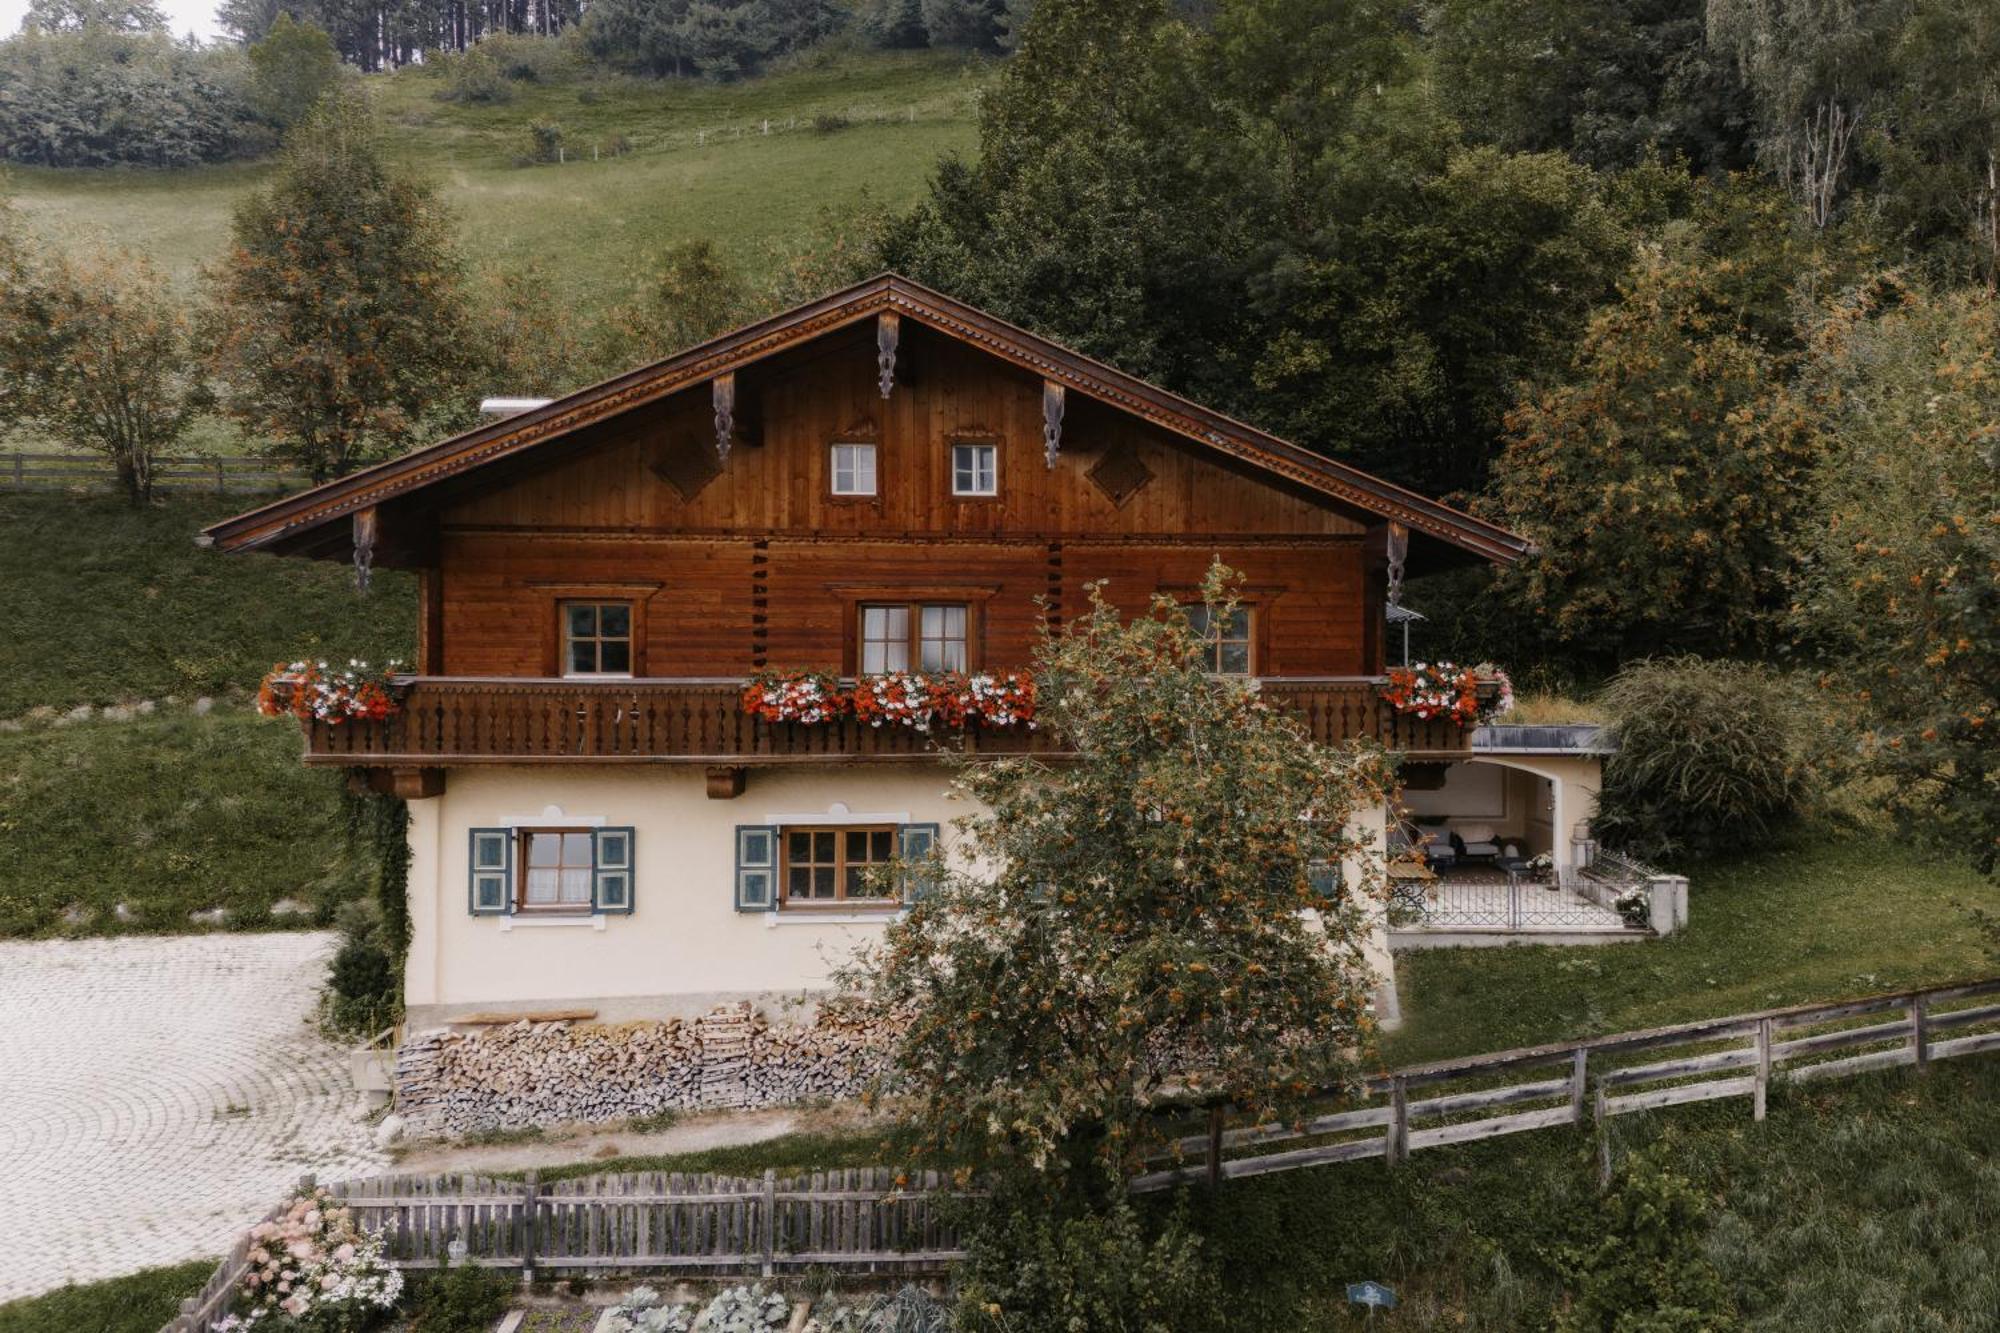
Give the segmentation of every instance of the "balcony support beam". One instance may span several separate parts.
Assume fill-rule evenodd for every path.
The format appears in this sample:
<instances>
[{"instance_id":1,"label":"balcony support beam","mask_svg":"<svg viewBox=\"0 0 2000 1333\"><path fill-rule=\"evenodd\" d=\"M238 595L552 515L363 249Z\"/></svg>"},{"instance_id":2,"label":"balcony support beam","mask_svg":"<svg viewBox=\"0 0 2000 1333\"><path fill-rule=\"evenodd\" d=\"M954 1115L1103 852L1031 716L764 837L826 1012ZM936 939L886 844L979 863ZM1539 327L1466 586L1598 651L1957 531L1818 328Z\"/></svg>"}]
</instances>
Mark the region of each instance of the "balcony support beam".
<instances>
[{"instance_id":1,"label":"balcony support beam","mask_svg":"<svg viewBox=\"0 0 2000 1333\"><path fill-rule=\"evenodd\" d=\"M712 765L705 768L706 792L709 799L718 800L734 799L742 794L746 785L746 767L739 765Z\"/></svg>"}]
</instances>

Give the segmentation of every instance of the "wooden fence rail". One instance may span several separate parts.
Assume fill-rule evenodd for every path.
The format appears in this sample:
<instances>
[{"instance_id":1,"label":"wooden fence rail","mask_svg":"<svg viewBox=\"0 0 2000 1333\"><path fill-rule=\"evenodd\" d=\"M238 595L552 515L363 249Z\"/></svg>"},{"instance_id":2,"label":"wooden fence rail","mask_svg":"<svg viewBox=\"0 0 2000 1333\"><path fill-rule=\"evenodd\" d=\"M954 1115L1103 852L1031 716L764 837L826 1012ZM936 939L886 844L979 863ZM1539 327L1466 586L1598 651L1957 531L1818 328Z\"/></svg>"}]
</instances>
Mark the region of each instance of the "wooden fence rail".
<instances>
[{"instance_id":1,"label":"wooden fence rail","mask_svg":"<svg viewBox=\"0 0 2000 1333\"><path fill-rule=\"evenodd\" d=\"M932 1172L900 1184L892 1169L863 1168L781 1177L771 1170L756 1178L670 1173L609 1174L543 1184L532 1171L519 1180L469 1175L371 1178L327 1186L349 1206L360 1229L384 1234L388 1259L399 1269L430 1269L444 1264L455 1241L464 1243L466 1264L518 1270L670 1272L677 1276L764 1276L810 1268L856 1273L939 1273L963 1256L949 1201L966 1195ZM228 1312L247 1269L247 1239L237 1244L203 1289L161 1333L207 1333Z\"/></svg>"},{"instance_id":2,"label":"wooden fence rail","mask_svg":"<svg viewBox=\"0 0 2000 1333\"><path fill-rule=\"evenodd\" d=\"M302 473L256 458L180 456L155 460L154 485L155 492L203 492L213 494L275 494L304 487L310 480ZM118 489L117 472L109 460L91 455L0 451L0 489L113 491Z\"/></svg>"},{"instance_id":3,"label":"wooden fence rail","mask_svg":"<svg viewBox=\"0 0 2000 1333\"><path fill-rule=\"evenodd\" d=\"M1170 1149L1130 1185L1136 1193L1370 1158L1399 1163L1415 1151L1552 1127L1597 1125L1601 1174L1611 1174L1609 1124L1616 1116L1712 1100L1748 1096L1754 1119L1764 1119L1770 1085L1837 1077L2000 1050L2000 977L1971 983L1747 1014L1413 1067L1367 1081L1359 1093L1295 1124L1231 1124L1226 1105L1187 1102L1160 1112ZM609 1174L543 1184L532 1171L520 1180L476 1176L384 1177L332 1185L365 1230L386 1235L390 1260L403 1269L436 1268L461 1240L469 1263L504 1269L663 1271L684 1275L765 1275L808 1267L848 1272L939 1272L964 1255L948 1201L973 1195L929 1172L899 1185L897 1172L878 1168L750 1178L668 1173ZM248 1267L245 1238L162 1333L208 1333L229 1309Z\"/></svg>"},{"instance_id":4,"label":"wooden fence rail","mask_svg":"<svg viewBox=\"0 0 2000 1333\"><path fill-rule=\"evenodd\" d=\"M1139 1192L1370 1158L1397 1163L1413 1151L1547 1128L1596 1124L1602 1176L1611 1175L1610 1121L1617 1116L1727 1098L1749 1097L1754 1119L1762 1120L1773 1082L1819 1080L2000 1050L2000 1003L1977 1002L2000 993L2000 978L1973 983L1754 1013L1415 1067L1367 1081L1357 1095L1329 1100L1324 1113L1290 1124L1231 1125L1226 1106L1182 1106L1163 1113L1169 1125L1184 1120L1189 1133L1178 1134L1131 1187ZM1277 1152L1257 1151L1278 1144L1298 1145Z\"/></svg>"}]
</instances>

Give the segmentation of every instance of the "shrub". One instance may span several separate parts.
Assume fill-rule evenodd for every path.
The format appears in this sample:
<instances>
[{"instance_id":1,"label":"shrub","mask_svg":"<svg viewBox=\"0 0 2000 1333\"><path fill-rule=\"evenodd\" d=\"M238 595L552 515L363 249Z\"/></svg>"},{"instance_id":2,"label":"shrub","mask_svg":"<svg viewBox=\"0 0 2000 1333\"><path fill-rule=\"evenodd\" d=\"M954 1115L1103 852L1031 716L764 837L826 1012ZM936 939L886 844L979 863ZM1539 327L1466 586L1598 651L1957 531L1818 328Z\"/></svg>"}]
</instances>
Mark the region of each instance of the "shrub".
<instances>
[{"instance_id":1,"label":"shrub","mask_svg":"<svg viewBox=\"0 0 2000 1333\"><path fill-rule=\"evenodd\" d=\"M1660 1168L1644 1157L1635 1159L1600 1203L1601 1233L1596 1241L1569 1254L1567 1263L1573 1283L1573 1305L1557 1319L1560 1333L1722 1333L1740 1326L1724 1284L1703 1250L1709 1228L1705 1200L1688 1179Z\"/></svg>"},{"instance_id":2,"label":"shrub","mask_svg":"<svg viewBox=\"0 0 2000 1333\"><path fill-rule=\"evenodd\" d=\"M489 59L501 77L512 82L552 82L562 77L573 62L571 48L559 39L529 34L494 33L480 40L475 48Z\"/></svg>"},{"instance_id":3,"label":"shrub","mask_svg":"<svg viewBox=\"0 0 2000 1333\"><path fill-rule=\"evenodd\" d=\"M446 1268L419 1289L408 1333L489 1333L504 1312L511 1284L500 1272L469 1264Z\"/></svg>"},{"instance_id":4,"label":"shrub","mask_svg":"<svg viewBox=\"0 0 2000 1333\"><path fill-rule=\"evenodd\" d=\"M561 125L551 121L537 121L529 123L524 133L523 151L518 160L523 165L557 162L564 158L565 133Z\"/></svg>"},{"instance_id":5,"label":"shrub","mask_svg":"<svg viewBox=\"0 0 2000 1333\"><path fill-rule=\"evenodd\" d=\"M1602 693L1618 749L1605 765L1597 829L1604 842L1646 858L1706 857L1766 836L1795 817L1808 794L1811 778L1810 752L1815 729L1805 698L1788 679L1763 667L1687 657L1643 662L1626 669Z\"/></svg>"},{"instance_id":6,"label":"shrub","mask_svg":"<svg viewBox=\"0 0 2000 1333\"><path fill-rule=\"evenodd\" d=\"M447 88L438 94L440 100L477 104L498 104L511 100L514 93L498 59L482 43L465 52L447 58Z\"/></svg>"},{"instance_id":7,"label":"shrub","mask_svg":"<svg viewBox=\"0 0 2000 1333\"><path fill-rule=\"evenodd\" d=\"M995 1198L968 1234L968 1257L962 1269L957 1327L970 1333L1006 1333L1030 1329L1117 1329L1164 1333L1193 1333L1218 1326L1217 1278L1183 1212L1177 1209L1151 1239L1128 1201L1116 1200L1099 1213L1060 1217L1041 1199L1005 1201Z\"/></svg>"},{"instance_id":8,"label":"shrub","mask_svg":"<svg viewBox=\"0 0 2000 1333\"><path fill-rule=\"evenodd\" d=\"M812 125L814 130L822 134L835 132L848 128L852 121L846 116L838 113L822 112L813 116Z\"/></svg>"}]
</instances>

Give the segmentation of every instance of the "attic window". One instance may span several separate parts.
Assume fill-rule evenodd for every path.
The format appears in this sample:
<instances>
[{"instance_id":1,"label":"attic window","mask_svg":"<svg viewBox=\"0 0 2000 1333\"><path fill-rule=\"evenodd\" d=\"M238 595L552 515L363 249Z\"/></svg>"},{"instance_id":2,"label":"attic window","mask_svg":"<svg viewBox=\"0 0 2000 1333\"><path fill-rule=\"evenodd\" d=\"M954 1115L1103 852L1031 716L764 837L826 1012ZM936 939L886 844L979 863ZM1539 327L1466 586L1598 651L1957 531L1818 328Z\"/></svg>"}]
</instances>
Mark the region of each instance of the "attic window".
<instances>
[{"instance_id":1,"label":"attic window","mask_svg":"<svg viewBox=\"0 0 2000 1333\"><path fill-rule=\"evenodd\" d=\"M952 492L955 496L990 497L997 495L997 445L990 443L961 443L952 445L953 483Z\"/></svg>"},{"instance_id":2,"label":"attic window","mask_svg":"<svg viewBox=\"0 0 2000 1333\"><path fill-rule=\"evenodd\" d=\"M566 602L561 604L564 632L564 674L571 677L628 676L632 673L632 605L627 602Z\"/></svg>"},{"instance_id":3,"label":"attic window","mask_svg":"<svg viewBox=\"0 0 2000 1333\"><path fill-rule=\"evenodd\" d=\"M834 443L831 448L832 495L872 497L877 494L876 446L868 443Z\"/></svg>"}]
</instances>

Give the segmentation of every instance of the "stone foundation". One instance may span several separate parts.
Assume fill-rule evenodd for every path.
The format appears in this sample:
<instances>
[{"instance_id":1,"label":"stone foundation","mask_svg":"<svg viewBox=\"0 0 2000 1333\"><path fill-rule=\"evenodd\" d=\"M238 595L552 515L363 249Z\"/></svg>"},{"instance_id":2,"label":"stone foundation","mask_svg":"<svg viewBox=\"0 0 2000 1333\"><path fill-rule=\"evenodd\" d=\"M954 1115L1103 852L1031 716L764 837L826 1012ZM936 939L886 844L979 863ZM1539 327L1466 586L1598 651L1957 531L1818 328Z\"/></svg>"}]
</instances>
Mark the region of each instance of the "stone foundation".
<instances>
[{"instance_id":1,"label":"stone foundation","mask_svg":"<svg viewBox=\"0 0 2000 1333\"><path fill-rule=\"evenodd\" d=\"M886 1033L823 1015L808 1024L774 1025L745 1002L720 1005L699 1019L611 1024L524 1021L478 1031L438 1030L415 1035L399 1049L395 1071L398 1108L414 1135L430 1137L575 1122L611 1121L675 1110L768 1106L856 1096L882 1067L889 1048Z\"/></svg>"}]
</instances>

